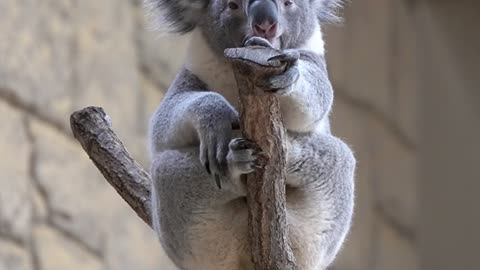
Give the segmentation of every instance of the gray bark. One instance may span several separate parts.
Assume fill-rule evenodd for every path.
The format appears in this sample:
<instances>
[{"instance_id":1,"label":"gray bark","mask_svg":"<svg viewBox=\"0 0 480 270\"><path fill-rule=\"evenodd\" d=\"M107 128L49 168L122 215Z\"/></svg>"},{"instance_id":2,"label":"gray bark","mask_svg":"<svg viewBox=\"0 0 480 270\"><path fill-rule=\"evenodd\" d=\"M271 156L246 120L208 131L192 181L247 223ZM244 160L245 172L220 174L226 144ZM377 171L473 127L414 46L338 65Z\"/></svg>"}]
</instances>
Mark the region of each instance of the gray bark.
<instances>
[{"instance_id":1,"label":"gray bark","mask_svg":"<svg viewBox=\"0 0 480 270\"><path fill-rule=\"evenodd\" d=\"M264 167L251 174L247 175L247 201L249 209L249 236L255 270L291 270L296 269L294 257L289 242L286 215L286 192L285 188L286 170L286 139L280 109L280 104L278 98L271 94L265 94L262 89L257 89L254 84L257 78L281 74L287 66L279 61L267 61L272 57L280 53L275 50L263 47L229 48L225 53L226 57L232 61L240 98L240 124L244 137L257 143L263 153L261 162Z\"/></svg>"},{"instance_id":2,"label":"gray bark","mask_svg":"<svg viewBox=\"0 0 480 270\"><path fill-rule=\"evenodd\" d=\"M141 167L130 155L122 143L112 130L107 116L103 109L98 107L89 107L73 113L70 119L71 128L75 138L79 141L85 151L98 169L124 200L128 203L141 219L151 226L151 220L150 187L151 180L149 176Z\"/></svg>"}]
</instances>

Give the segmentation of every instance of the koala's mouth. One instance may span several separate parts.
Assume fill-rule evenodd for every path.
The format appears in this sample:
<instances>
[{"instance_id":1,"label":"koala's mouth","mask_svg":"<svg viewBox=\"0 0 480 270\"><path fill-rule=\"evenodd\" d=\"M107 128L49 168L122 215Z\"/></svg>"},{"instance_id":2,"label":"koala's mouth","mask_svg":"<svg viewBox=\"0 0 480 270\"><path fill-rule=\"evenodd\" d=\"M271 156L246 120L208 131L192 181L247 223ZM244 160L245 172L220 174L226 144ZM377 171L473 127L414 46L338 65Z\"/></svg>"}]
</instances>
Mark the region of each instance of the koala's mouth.
<instances>
[{"instance_id":1,"label":"koala's mouth","mask_svg":"<svg viewBox=\"0 0 480 270\"><path fill-rule=\"evenodd\" d=\"M282 45L281 36L281 34L274 36L276 37L270 38L265 38L264 36L258 35L252 33L245 36L242 41L241 44L242 48L247 42L247 41L254 37L258 37L266 40L270 43L271 47L275 48L276 49L281 49Z\"/></svg>"}]
</instances>

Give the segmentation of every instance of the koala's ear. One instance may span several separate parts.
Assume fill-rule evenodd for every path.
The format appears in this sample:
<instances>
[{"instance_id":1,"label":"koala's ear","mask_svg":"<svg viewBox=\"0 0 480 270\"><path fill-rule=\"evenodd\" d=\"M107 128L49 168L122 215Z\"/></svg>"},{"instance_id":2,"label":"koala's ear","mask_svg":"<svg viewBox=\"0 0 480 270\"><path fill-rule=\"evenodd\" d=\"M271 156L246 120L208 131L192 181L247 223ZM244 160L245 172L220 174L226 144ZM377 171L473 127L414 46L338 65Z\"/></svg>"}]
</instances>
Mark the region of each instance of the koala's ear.
<instances>
[{"instance_id":1,"label":"koala's ear","mask_svg":"<svg viewBox=\"0 0 480 270\"><path fill-rule=\"evenodd\" d=\"M202 13L209 3L209 0L143 0L144 6L148 12L149 16L153 23L155 28L161 30L173 33L187 33L191 31L195 28Z\"/></svg>"},{"instance_id":2,"label":"koala's ear","mask_svg":"<svg viewBox=\"0 0 480 270\"><path fill-rule=\"evenodd\" d=\"M343 8L344 0L311 0L312 5L316 9L316 13L320 22L323 23L337 23L342 21L341 17L339 15L340 10Z\"/></svg>"}]
</instances>

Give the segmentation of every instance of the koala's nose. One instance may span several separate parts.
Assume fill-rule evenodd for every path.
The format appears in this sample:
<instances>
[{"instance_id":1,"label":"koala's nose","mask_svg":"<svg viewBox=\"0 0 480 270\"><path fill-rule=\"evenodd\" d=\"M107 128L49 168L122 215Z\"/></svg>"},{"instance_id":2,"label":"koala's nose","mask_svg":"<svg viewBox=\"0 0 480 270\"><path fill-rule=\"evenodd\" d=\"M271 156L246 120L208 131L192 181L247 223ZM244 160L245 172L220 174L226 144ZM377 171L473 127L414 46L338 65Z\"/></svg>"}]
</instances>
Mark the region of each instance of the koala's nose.
<instances>
[{"instance_id":1,"label":"koala's nose","mask_svg":"<svg viewBox=\"0 0 480 270\"><path fill-rule=\"evenodd\" d=\"M264 21L263 23L259 24L255 24L253 31L255 35L260 36L265 38L270 39L275 37L277 32L277 24L276 22L272 23L269 21Z\"/></svg>"},{"instance_id":2,"label":"koala's nose","mask_svg":"<svg viewBox=\"0 0 480 270\"><path fill-rule=\"evenodd\" d=\"M249 12L248 16L250 17L252 25L252 30L255 35L263 37L268 39L273 38L276 36L278 28L278 8L276 2L272 0L251 0L249 6Z\"/></svg>"}]
</instances>

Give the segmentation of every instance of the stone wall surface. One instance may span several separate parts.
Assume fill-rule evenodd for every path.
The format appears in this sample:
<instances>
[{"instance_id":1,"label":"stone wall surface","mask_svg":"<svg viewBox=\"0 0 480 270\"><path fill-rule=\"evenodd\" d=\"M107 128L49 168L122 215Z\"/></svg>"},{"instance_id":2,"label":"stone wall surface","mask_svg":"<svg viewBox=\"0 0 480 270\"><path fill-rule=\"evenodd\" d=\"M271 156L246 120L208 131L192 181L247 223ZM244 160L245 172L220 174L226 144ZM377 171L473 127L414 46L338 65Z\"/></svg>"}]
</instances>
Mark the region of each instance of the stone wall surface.
<instances>
[{"instance_id":1,"label":"stone wall surface","mask_svg":"<svg viewBox=\"0 0 480 270\"><path fill-rule=\"evenodd\" d=\"M144 167L148 167L146 148L146 132L148 119L182 61L186 45L186 38L160 37L146 29L146 23L138 0L40 0L1 0L0 8L0 143L0 270L129 269L169 269L170 265L152 232L102 178L69 131L68 119L71 112L89 105L103 106L112 119L114 129L132 154ZM412 34L412 1L364 0L353 1L345 11L345 25L326 28L328 59L336 96L332 117L334 132L352 146L358 159L356 209L354 226L346 244L333 269L350 270L417 269L416 234L416 160L417 154L416 113L415 43Z\"/></svg>"}]
</instances>

